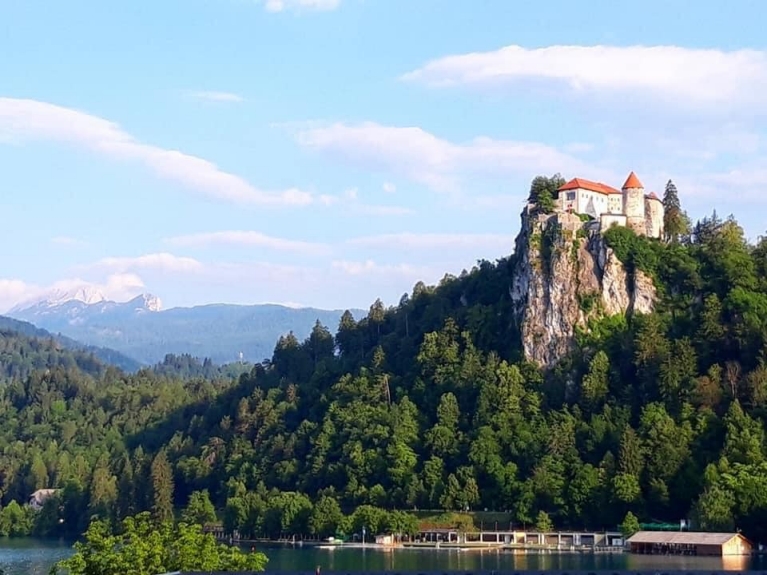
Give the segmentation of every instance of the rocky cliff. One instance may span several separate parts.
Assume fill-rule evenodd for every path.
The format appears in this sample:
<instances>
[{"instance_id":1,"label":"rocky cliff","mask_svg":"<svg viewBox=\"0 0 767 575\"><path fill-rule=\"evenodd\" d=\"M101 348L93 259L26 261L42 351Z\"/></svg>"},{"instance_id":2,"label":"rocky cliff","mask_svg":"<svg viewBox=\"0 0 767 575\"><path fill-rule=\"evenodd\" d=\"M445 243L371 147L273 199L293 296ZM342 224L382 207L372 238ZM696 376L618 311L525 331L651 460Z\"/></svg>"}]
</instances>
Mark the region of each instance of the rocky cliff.
<instances>
[{"instance_id":1,"label":"rocky cliff","mask_svg":"<svg viewBox=\"0 0 767 575\"><path fill-rule=\"evenodd\" d=\"M516 260L510 292L525 357L541 366L551 367L574 349L576 329L587 328L589 319L622 313L647 313L652 311L656 298L656 290L651 278L639 270L627 270L597 231L589 231L589 225L573 214L534 214L530 206L522 213L522 225L516 241Z\"/></svg>"}]
</instances>

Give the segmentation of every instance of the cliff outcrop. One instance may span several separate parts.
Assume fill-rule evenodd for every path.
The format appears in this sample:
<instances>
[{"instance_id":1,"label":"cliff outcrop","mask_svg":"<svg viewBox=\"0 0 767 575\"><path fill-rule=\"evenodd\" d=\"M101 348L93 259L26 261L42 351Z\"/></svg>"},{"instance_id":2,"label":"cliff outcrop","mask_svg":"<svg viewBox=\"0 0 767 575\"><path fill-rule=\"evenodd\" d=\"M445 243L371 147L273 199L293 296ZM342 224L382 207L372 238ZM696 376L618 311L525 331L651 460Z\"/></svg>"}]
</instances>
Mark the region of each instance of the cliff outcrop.
<instances>
[{"instance_id":1,"label":"cliff outcrop","mask_svg":"<svg viewBox=\"0 0 767 575\"><path fill-rule=\"evenodd\" d=\"M624 313L649 313L653 309L656 299L656 290L651 278L640 270L629 270L618 259L599 232L589 229L589 224L573 213L534 214L530 205L522 214L522 225L516 241L516 259L510 292L525 358L543 367L551 367L574 350L576 330L587 329L589 319Z\"/></svg>"}]
</instances>

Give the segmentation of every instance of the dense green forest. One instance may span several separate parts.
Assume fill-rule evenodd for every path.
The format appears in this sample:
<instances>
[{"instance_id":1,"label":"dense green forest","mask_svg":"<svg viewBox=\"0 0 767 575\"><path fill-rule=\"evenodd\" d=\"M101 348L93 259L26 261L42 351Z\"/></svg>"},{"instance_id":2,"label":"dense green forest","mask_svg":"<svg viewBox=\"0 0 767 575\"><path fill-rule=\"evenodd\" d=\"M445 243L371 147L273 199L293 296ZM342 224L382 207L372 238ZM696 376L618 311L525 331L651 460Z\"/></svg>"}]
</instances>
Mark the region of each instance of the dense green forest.
<instances>
[{"instance_id":1,"label":"dense green forest","mask_svg":"<svg viewBox=\"0 0 767 575\"><path fill-rule=\"evenodd\" d=\"M60 334L55 335L47 330L41 329L30 323L5 316L0 316L0 330L11 331L37 339L52 339L64 348L92 354L103 362L119 367L125 371L134 372L142 366L139 362L112 349L83 344Z\"/></svg>"},{"instance_id":2,"label":"dense green forest","mask_svg":"<svg viewBox=\"0 0 767 575\"><path fill-rule=\"evenodd\" d=\"M693 520L699 529L739 529L756 540L767 541L767 467L764 426L767 410L767 239L750 244L735 220L712 215L691 226L679 205L675 189L666 189L667 239L660 241L638 237L625 227L608 230L605 237L627 267L646 270L655 280L660 298L654 314L602 318L580 334L577 351L546 373L522 359L509 294L515 255L494 262L482 261L458 277L447 276L435 287L419 283L392 308L377 300L364 318L345 312L334 334L319 322L304 342L289 334L278 340L272 358L241 375L154 368L128 375L85 354L6 332L0 334L0 367L4 381L0 396L0 533L81 534L92 515L113 521L148 509L162 519L181 509L202 521L213 519L213 507L226 527L247 535L326 534L363 525L409 530L411 518L401 510L423 509L508 511L517 525L552 522L555 527L615 528L630 511L644 521ZM21 505L35 489L56 486L62 489L37 515ZM545 196L547 179L536 179L530 194Z\"/></svg>"}]
</instances>

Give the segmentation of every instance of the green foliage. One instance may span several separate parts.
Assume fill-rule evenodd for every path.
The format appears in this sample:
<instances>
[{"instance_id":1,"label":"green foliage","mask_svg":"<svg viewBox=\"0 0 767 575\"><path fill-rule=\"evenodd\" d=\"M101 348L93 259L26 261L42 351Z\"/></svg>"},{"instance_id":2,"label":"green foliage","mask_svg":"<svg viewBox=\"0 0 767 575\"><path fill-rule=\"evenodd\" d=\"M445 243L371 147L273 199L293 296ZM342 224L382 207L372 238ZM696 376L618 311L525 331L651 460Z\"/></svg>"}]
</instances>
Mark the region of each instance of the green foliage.
<instances>
[{"instance_id":1,"label":"green foliage","mask_svg":"<svg viewBox=\"0 0 767 575\"><path fill-rule=\"evenodd\" d=\"M171 358L168 370L145 369L130 375L47 342L10 334L0 336L0 452L2 503L0 533L75 536L86 530L91 515L111 523L147 510L166 518L185 507L182 516L200 523L213 518L205 490L226 531L249 537L321 537L383 532L410 533L418 527L416 516L402 509L440 509L466 517L465 529L473 529L472 509L504 511L504 521L533 526L544 516L557 528L614 528L631 513L640 520L673 522L689 516L708 528L739 528L755 540L767 540L764 494L767 387L767 249L762 241L751 247L736 222L713 217L698 222L690 236L668 244L637 237L624 227L606 231L607 241L628 264L651 272L660 296L652 314L591 315L587 328L580 330L573 355L546 373L522 360L520 337L509 295L515 258L479 263L472 269L432 287L419 283L393 307L376 301L359 319L344 312L334 334L319 322L304 341L289 333L277 341L272 359L239 376L200 376L193 362ZM39 513L21 504L38 486L60 489Z\"/></svg>"},{"instance_id":2,"label":"green foliage","mask_svg":"<svg viewBox=\"0 0 767 575\"><path fill-rule=\"evenodd\" d=\"M188 524L195 524L204 525L215 522L217 518L215 510L207 490L192 492L188 503L182 514L182 521Z\"/></svg>"},{"instance_id":3,"label":"green foliage","mask_svg":"<svg viewBox=\"0 0 767 575\"><path fill-rule=\"evenodd\" d=\"M7 506L3 507L0 513L0 536L21 537L27 536L32 533L34 521L34 514L30 507L23 507L15 501L11 501Z\"/></svg>"},{"instance_id":4,"label":"green foliage","mask_svg":"<svg viewBox=\"0 0 767 575\"><path fill-rule=\"evenodd\" d=\"M239 548L217 543L212 535L203 533L199 525L176 524L172 522L154 523L147 512L123 520L119 534L112 530L106 522L99 520L92 522L85 533L83 541L75 543L75 555L59 563L58 568L66 570L70 575L123 575L127 573L138 575L153 575L177 571L263 571L267 562L266 556L260 553L244 553Z\"/></svg>"},{"instance_id":5,"label":"green foliage","mask_svg":"<svg viewBox=\"0 0 767 575\"><path fill-rule=\"evenodd\" d=\"M624 538L628 538L636 533L641 530L640 522L636 516L630 511L628 511L623 521L620 525L620 530Z\"/></svg>"},{"instance_id":6,"label":"green foliage","mask_svg":"<svg viewBox=\"0 0 767 575\"><path fill-rule=\"evenodd\" d=\"M549 220L544 228L541 236L540 257L543 264L544 273L549 277L552 272L552 267L555 254L559 246L562 242L562 228L555 220Z\"/></svg>"},{"instance_id":7,"label":"green foliage","mask_svg":"<svg viewBox=\"0 0 767 575\"><path fill-rule=\"evenodd\" d=\"M609 247L613 249L617 258L631 271L638 269L652 276L656 275L660 262L661 246L658 242L644 236L639 236L630 228L622 226L613 226L603 233L604 239Z\"/></svg>"},{"instance_id":8,"label":"green foliage","mask_svg":"<svg viewBox=\"0 0 767 575\"><path fill-rule=\"evenodd\" d=\"M664 234L667 241L676 242L681 237L690 234L690 222L686 213L682 210L676 186L670 179L666 186L663 197L664 215Z\"/></svg>"},{"instance_id":9,"label":"green foliage","mask_svg":"<svg viewBox=\"0 0 767 575\"><path fill-rule=\"evenodd\" d=\"M557 190L566 182L558 173L551 177L539 176L532 181L528 198L528 202L534 204L537 210L543 213L550 213L554 211L556 200L558 196Z\"/></svg>"},{"instance_id":10,"label":"green foliage","mask_svg":"<svg viewBox=\"0 0 767 575\"><path fill-rule=\"evenodd\" d=\"M582 311L587 314L594 310L598 306L601 296L598 292L590 292L585 294L581 293L578 293L578 300L579 306Z\"/></svg>"},{"instance_id":11,"label":"green foliage","mask_svg":"<svg viewBox=\"0 0 767 575\"><path fill-rule=\"evenodd\" d=\"M538 532L544 533L549 532L553 530L553 524L549 516L545 511L541 510L538 514L536 518L535 527Z\"/></svg>"}]
</instances>

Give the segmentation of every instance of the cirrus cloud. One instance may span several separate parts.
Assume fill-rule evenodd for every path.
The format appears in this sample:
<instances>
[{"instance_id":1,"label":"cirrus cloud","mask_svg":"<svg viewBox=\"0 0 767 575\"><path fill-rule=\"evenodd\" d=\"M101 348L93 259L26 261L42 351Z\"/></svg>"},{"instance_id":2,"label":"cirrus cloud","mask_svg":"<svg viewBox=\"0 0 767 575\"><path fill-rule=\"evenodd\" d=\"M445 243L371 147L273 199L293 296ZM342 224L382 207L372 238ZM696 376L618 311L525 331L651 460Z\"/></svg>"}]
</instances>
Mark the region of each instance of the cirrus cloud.
<instances>
[{"instance_id":1,"label":"cirrus cloud","mask_svg":"<svg viewBox=\"0 0 767 575\"><path fill-rule=\"evenodd\" d=\"M423 66L402 76L403 80L417 82L433 87L473 86L480 88L494 88L534 80L547 81L576 93L594 93L615 92L630 95L632 99L652 97L676 103L681 107L698 106L706 107L731 106L745 103L763 106L762 94L767 85L767 52L749 49L730 51L715 49L699 49L674 46L602 46L557 45L538 48L527 48L517 45L510 45L497 50L446 56L430 61Z\"/></svg>"},{"instance_id":2,"label":"cirrus cloud","mask_svg":"<svg viewBox=\"0 0 767 575\"><path fill-rule=\"evenodd\" d=\"M189 154L140 142L111 121L76 110L44 102L28 99L0 98L0 140L23 141L52 141L80 146L93 152L116 159L141 163L163 178L174 181L211 198L243 204L304 206L313 202L311 193L294 188L281 191L269 191L258 189L240 177L222 170L212 162Z\"/></svg>"},{"instance_id":3,"label":"cirrus cloud","mask_svg":"<svg viewBox=\"0 0 767 575\"><path fill-rule=\"evenodd\" d=\"M457 191L462 177L469 175L506 177L512 174L547 173L556 171L594 174L594 170L573 156L543 143L492 139L485 137L478 137L466 143L454 143L438 137L418 127L385 126L374 122L364 122L360 124L339 123L299 130L297 137L299 144L309 149L323 153L364 169L398 174L438 191Z\"/></svg>"}]
</instances>

